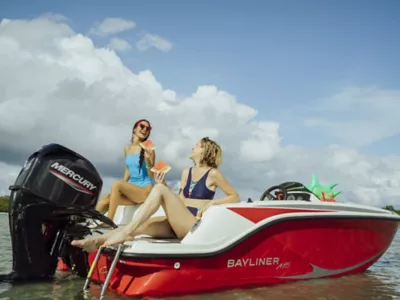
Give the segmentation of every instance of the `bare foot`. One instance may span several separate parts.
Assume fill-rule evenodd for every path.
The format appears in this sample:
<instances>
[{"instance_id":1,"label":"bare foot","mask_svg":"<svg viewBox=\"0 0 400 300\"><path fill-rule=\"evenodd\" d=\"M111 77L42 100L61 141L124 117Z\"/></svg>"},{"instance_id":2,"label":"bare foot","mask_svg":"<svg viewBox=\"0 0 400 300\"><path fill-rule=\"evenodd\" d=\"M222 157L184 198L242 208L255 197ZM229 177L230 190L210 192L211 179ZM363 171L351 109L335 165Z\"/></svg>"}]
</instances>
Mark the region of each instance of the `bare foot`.
<instances>
[{"instance_id":1,"label":"bare foot","mask_svg":"<svg viewBox=\"0 0 400 300\"><path fill-rule=\"evenodd\" d=\"M73 246L81 248L85 251L89 253L91 252L95 252L101 245L104 241L105 239L101 237L94 237L96 238L91 238L79 240L73 240L71 243Z\"/></svg>"},{"instance_id":2,"label":"bare foot","mask_svg":"<svg viewBox=\"0 0 400 300\"><path fill-rule=\"evenodd\" d=\"M108 237L106 241L104 242L103 246L110 246L122 243L126 241L131 241L135 238L133 237L135 236L128 234L122 230L118 232L116 232Z\"/></svg>"},{"instance_id":3,"label":"bare foot","mask_svg":"<svg viewBox=\"0 0 400 300\"><path fill-rule=\"evenodd\" d=\"M99 224L93 225L94 226L89 228L93 229L110 229L114 228L110 225L104 223L100 223Z\"/></svg>"}]
</instances>

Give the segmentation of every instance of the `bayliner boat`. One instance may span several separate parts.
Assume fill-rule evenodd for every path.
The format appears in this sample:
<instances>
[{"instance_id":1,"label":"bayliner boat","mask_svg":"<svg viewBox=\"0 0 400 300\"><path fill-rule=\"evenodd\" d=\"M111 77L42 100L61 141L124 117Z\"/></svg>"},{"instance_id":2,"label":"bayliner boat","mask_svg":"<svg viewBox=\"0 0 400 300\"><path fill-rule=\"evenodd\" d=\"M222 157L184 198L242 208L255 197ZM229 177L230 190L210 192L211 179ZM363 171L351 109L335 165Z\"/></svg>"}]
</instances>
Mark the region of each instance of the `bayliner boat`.
<instances>
[{"instance_id":1,"label":"bayliner boat","mask_svg":"<svg viewBox=\"0 0 400 300\"><path fill-rule=\"evenodd\" d=\"M171 239L156 239L144 236L137 237L134 241L102 249L88 255L80 249L70 245L71 240L87 236L95 232L87 224L89 219L99 220L116 228L115 223L127 223L138 207L121 207L114 222L94 210L102 185L102 180L93 165L80 155L60 145L51 144L34 153L28 160L11 189L10 224L13 252L13 272L4 278L13 281L51 278L55 272L59 258L71 271L87 278L84 288L88 288L90 282L103 284L101 298L108 289L124 296L161 296L209 292L226 289L263 286L300 280L335 277L364 272L385 253L395 236L400 220L400 216L387 210L359 205L338 203L333 199L338 193L332 191L333 185L322 187L315 178L309 186L294 182L287 182L270 188L257 200L210 207L183 240ZM105 230L96 232L101 235Z\"/></svg>"}]
</instances>

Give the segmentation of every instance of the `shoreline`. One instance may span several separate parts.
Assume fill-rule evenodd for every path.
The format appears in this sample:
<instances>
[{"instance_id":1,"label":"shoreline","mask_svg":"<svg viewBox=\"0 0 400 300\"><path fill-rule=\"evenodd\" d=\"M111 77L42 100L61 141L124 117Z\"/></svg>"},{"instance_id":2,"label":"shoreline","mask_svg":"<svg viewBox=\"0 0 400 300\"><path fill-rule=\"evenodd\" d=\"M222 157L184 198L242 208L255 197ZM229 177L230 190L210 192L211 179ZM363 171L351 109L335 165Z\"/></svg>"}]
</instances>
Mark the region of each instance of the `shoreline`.
<instances>
[{"instance_id":1,"label":"shoreline","mask_svg":"<svg viewBox=\"0 0 400 300\"><path fill-rule=\"evenodd\" d=\"M9 198L10 200L9 196L5 195L4 196L0 196L0 213L8 213L8 210Z\"/></svg>"},{"instance_id":2,"label":"shoreline","mask_svg":"<svg viewBox=\"0 0 400 300\"><path fill-rule=\"evenodd\" d=\"M0 213L8 213L9 196L5 195L4 196L0 196ZM399 215L400 215L400 210L395 209L393 206L391 206L387 205L387 206L382 207L382 209L387 209L385 210L393 211Z\"/></svg>"}]
</instances>

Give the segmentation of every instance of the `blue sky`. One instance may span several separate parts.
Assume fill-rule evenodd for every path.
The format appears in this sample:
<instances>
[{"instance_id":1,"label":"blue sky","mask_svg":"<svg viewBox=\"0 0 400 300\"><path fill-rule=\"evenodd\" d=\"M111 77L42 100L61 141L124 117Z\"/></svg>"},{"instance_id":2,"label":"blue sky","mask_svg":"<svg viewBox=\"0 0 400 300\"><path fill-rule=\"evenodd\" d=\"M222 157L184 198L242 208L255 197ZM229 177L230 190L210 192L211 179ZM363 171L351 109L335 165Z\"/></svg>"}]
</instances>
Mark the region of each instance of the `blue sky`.
<instances>
[{"instance_id":1,"label":"blue sky","mask_svg":"<svg viewBox=\"0 0 400 300\"><path fill-rule=\"evenodd\" d=\"M10 1L0 0L0 18L32 18L47 12L59 13L69 18L68 24L76 31L87 33L92 25L106 17L119 17L134 20L138 26L133 30L117 35L134 44L140 34L149 32L157 34L173 43L172 51L166 53L153 49L146 52L133 51L121 55L125 63L135 71L150 69L165 88L171 88L179 94L193 93L198 85L212 84L237 96L240 101L250 105L259 111L259 118L267 118L279 121L288 121L285 117L286 110L291 107L302 108L321 98L332 95L345 86L377 86L384 89L400 89L400 61L398 57L400 51L400 1L343 0L331 1L220 1L98 1ZM333 142L331 137L309 138L301 134L296 125L289 122L282 124L282 133L285 138L284 143L305 143L318 145ZM398 135L361 149L367 152L377 154L399 154L391 146L395 143L400 146ZM107 45L108 38L92 37L97 45ZM309 135L319 132L311 129Z\"/></svg>"}]
</instances>

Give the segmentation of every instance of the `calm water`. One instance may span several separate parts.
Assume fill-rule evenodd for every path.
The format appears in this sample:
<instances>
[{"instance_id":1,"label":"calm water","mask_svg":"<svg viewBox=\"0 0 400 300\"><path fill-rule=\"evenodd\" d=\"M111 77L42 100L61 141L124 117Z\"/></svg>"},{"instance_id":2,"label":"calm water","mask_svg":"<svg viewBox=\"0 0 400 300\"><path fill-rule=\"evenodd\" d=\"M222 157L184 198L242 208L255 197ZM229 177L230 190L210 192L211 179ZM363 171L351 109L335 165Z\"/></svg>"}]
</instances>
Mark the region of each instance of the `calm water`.
<instances>
[{"instance_id":1,"label":"calm water","mask_svg":"<svg viewBox=\"0 0 400 300\"><path fill-rule=\"evenodd\" d=\"M364 274L326 280L318 280L273 286L248 290L233 290L226 292L212 294L165 298L164 300L208 300L212 299L225 300L258 300L265 299L288 300L356 300L363 299L367 300L380 299L384 300L391 299L400 299L400 233L398 233L392 246L380 260ZM45 283L13 286L0 282L0 300L18 299L28 299L81 300L85 299L81 293L84 281L68 275L58 274L56 280L51 283ZM11 249L8 228L8 215L0 213L0 273L8 273L11 269ZM92 285L88 299L96 299L100 293L99 287ZM105 299L110 300L120 300L125 299L109 292Z\"/></svg>"}]
</instances>

